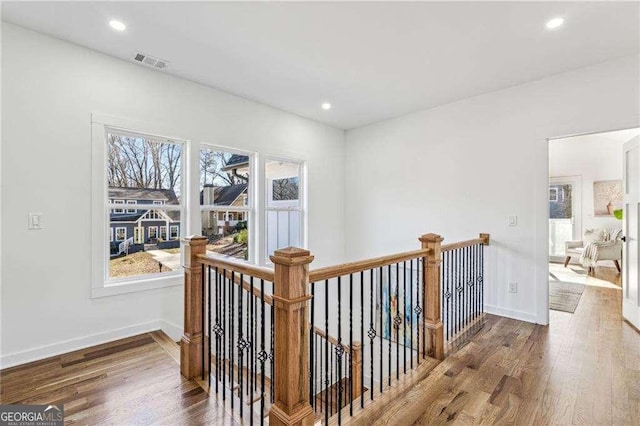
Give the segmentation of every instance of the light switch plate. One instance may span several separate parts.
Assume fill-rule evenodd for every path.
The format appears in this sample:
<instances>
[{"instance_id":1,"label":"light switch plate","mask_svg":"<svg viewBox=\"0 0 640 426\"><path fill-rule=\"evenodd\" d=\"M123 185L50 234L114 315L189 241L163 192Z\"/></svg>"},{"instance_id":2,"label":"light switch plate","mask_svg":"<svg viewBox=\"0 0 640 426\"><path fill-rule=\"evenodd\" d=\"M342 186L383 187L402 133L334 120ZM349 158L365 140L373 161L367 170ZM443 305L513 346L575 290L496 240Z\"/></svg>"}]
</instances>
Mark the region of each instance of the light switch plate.
<instances>
[{"instance_id":1,"label":"light switch plate","mask_svg":"<svg viewBox=\"0 0 640 426\"><path fill-rule=\"evenodd\" d=\"M38 230L43 228L42 221L42 213L29 213L28 220L28 229L33 230Z\"/></svg>"},{"instance_id":2,"label":"light switch plate","mask_svg":"<svg viewBox=\"0 0 640 426\"><path fill-rule=\"evenodd\" d=\"M512 293L517 293L518 289L517 290L518 283L516 282L509 282L509 292Z\"/></svg>"},{"instance_id":3,"label":"light switch plate","mask_svg":"<svg viewBox=\"0 0 640 426\"><path fill-rule=\"evenodd\" d=\"M509 222L508 220L509 226L517 226L518 221L518 217L516 216L509 216Z\"/></svg>"}]
</instances>

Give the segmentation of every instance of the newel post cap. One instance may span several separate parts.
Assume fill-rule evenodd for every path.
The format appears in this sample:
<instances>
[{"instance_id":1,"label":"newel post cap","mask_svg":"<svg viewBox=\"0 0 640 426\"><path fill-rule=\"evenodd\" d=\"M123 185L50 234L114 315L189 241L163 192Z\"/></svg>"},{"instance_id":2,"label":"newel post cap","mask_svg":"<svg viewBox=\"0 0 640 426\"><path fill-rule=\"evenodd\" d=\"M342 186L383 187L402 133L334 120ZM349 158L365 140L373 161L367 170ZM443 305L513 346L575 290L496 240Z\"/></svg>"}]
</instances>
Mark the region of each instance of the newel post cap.
<instances>
[{"instance_id":1,"label":"newel post cap","mask_svg":"<svg viewBox=\"0 0 640 426\"><path fill-rule=\"evenodd\" d=\"M429 243L441 242L445 239L444 238L437 234L431 233L430 233L422 235L418 240L424 243L430 242Z\"/></svg>"},{"instance_id":2,"label":"newel post cap","mask_svg":"<svg viewBox=\"0 0 640 426\"><path fill-rule=\"evenodd\" d=\"M181 239L181 242L186 245L206 245L208 238L203 236L193 235L192 236L188 236Z\"/></svg>"},{"instance_id":3,"label":"newel post cap","mask_svg":"<svg viewBox=\"0 0 640 426\"><path fill-rule=\"evenodd\" d=\"M271 261L275 264L290 266L295 265L300 265L307 264L312 262L314 258L308 250L300 248L294 247L288 247L282 249L276 250L272 256L270 256Z\"/></svg>"}]
</instances>

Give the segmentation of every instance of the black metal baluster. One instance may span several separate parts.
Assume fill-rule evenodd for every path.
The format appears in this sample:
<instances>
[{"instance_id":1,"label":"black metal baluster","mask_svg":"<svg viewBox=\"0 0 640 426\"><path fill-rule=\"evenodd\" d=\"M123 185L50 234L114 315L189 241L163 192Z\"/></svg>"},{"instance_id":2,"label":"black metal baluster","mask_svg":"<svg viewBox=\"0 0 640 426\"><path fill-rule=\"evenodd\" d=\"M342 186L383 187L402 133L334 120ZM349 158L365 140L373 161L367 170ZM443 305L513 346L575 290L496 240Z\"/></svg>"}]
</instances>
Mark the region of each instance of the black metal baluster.
<instances>
[{"instance_id":1,"label":"black metal baluster","mask_svg":"<svg viewBox=\"0 0 640 426\"><path fill-rule=\"evenodd\" d=\"M422 313L422 309L420 303L421 285L422 281L420 271L420 259L416 259L416 295L416 309L415 307L416 316L417 346L416 345L417 355L417 364L420 365L420 341L421 343L420 334L420 314Z\"/></svg>"},{"instance_id":2,"label":"black metal baluster","mask_svg":"<svg viewBox=\"0 0 640 426\"><path fill-rule=\"evenodd\" d=\"M211 267L212 266L208 265L207 274L208 272L207 293L207 307L208 311L207 318L207 333L209 337L207 344L208 350L208 355L207 359L209 364L207 371L208 371L208 388L210 393L211 385L211 358L212 353L211 348L212 319L211 314Z\"/></svg>"},{"instance_id":3,"label":"black metal baluster","mask_svg":"<svg viewBox=\"0 0 640 426\"><path fill-rule=\"evenodd\" d=\"M407 318L406 304L407 300L407 277L406 260L403 263L403 301L402 306L403 312L402 316L403 340L403 373L406 374L406 360L407 352L406 337L407 332L406 328ZM399 307L400 305L399 301L398 303Z\"/></svg>"},{"instance_id":4,"label":"black metal baluster","mask_svg":"<svg viewBox=\"0 0 640 426\"><path fill-rule=\"evenodd\" d=\"M400 330L400 326L401 322L400 311L399 290L400 286L399 271L399 263L396 263L396 317L394 318L396 333L396 379L399 379L399 352Z\"/></svg>"},{"instance_id":5,"label":"black metal baluster","mask_svg":"<svg viewBox=\"0 0 640 426\"><path fill-rule=\"evenodd\" d=\"M353 416L353 352L353 274L350 274L349 293L349 357L349 361L348 365L349 371L349 390L350 412L350 416Z\"/></svg>"},{"instance_id":6,"label":"black metal baluster","mask_svg":"<svg viewBox=\"0 0 640 426\"><path fill-rule=\"evenodd\" d=\"M243 408L244 404L242 403L243 393L243 372L244 350L245 349L243 331L242 329L243 325L243 298L242 289L243 275L241 272L240 277L240 285L236 286L238 287L238 336L237 344L239 361L238 372L238 379L239 391L238 395L240 400L239 404L240 408L240 418L243 418Z\"/></svg>"},{"instance_id":7,"label":"black metal baluster","mask_svg":"<svg viewBox=\"0 0 640 426\"><path fill-rule=\"evenodd\" d=\"M363 359L364 345L364 271L360 271L360 329L361 355L360 360L362 364ZM365 407L364 406L364 369L361 365L360 372L361 375L360 380L361 388L360 392L361 408Z\"/></svg>"},{"instance_id":8,"label":"black metal baluster","mask_svg":"<svg viewBox=\"0 0 640 426\"><path fill-rule=\"evenodd\" d=\"M251 308L250 312L251 332L250 336L251 336L250 369L250 425L254 424L253 423L254 412L253 411L255 391L255 341L255 296L253 291L254 289L253 282L254 284L254 278L252 275L250 278L250 297L249 299Z\"/></svg>"},{"instance_id":9,"label":"black metal baluster","mask_svg":"<svg viewBox=\"0 0 640 426\"><path fill-rule=\"evenodd\" d=\"M423 308L426 312L426 306L427 302L426 297L425 273L426 269L426 257L423 257L421 262L422 269L420 275L420 286L422 293L422 302ZM427 339L426 330L426 318L423 314L423 331L422 354L423 360L426 356L426 337Z\"/></svg>"},{"instance_id":10,"label":"black metal baluster","mask_svg":"<svg viewBox=\"0 0 640 426\"><path fill-rule=\"evenodd\" d=\"M481 278L480 282L481 288L481 294L480 298L481 302L481 307L480 311L484 313L484 244L479 248L481 249L480 254L480 264L481 270L482 272L480 276Z\"/></svg>"},{"instance_id":11,"label":"black metal baluster","mask_svg":"<svg viewBox=\"0 0 640 426\"><path fill-rule=\"evenodd\" d=\"M324 293L325 301L325 360L326 364L330 363L329 362L329 343L328 339L329 333L329 327L328 323L329 319L329 296L328 289L329 281L325 279L325 295ZM330 391L329 384L329 379L328 374L329 366L330 365L325 365L325 424L328 424L329 414L329 396L328 392Z\"/></svg>"},{"instance_id":12,"label":"black metal baluster","mask_svg":"<svg viewBox=\"0 0 640 426\"><path fill-rule=\"evenodd\" d=\"M333 386L334 382L333 371L333 367L334 363L333 358L335 347L332 343L330 349L330 375L329 373L330 381L330 413L331 417L333 414Z\"/></svg>"},{"instance_id":13,"label":"black metal baluster","mask_svg":"<svg viewBox=\"0 0 640 426\"><path fill-rule=\"evenodd\" d=\"M462 292L463 288L462 283L464 278L463 278L462 255L461 249L457 249L458 257L457 264L458 272L457 295L458 296L457 315L458 315L456 325L456 335L460 333L461 328L462 318Z\"/></svg>"},{"instance_id":14,"label":"black metal baluster","mask_svg":"<svg viewBox=\"0 0 640 426\"><path fill-rule=\"evenodd\" d=\"M244 338L245 336L245 341L246 375L243 371L243 375L245 378L245 395L249 395L250 385L250 375L251 345L250 319L251 305L250 295L250 291L244 292L243 290L243 294L245 295L245 310L246 320ZM243 289L244 281L241 281L241 290Z\"/></svg>"},{"instance_id":15,"label":"black metal baluster","mask_svg":"<svg viewBox=\"0 0 640 426\"><path fill-rule=\"evenodd\" d=\"M273 304L270 308L270 319L271 323L270 328L271 332L270 341L270 352L269 356L270 362L271 382L270 383L271 403L273 404L275 396L274 393L275 371L274 370L274 337L275 333L274 314L274 308Z\"/></svg>"},{"instance_id":16,"label":"black metal baluster","mask_svg":"<svg viewBox=\"0 0 640 426\"><path fill-rule=\"evenodd\" d=\"M341 291L342 287L341 282L341 276L337 276L338 286L338 343L336 347L336 374L338 377L337 402L338 412L338 423L341 424L342 388L341 378L342 368L342 357L344 350L342 343L341 318Z\"/></svg>"},{"instance_id":17,"label":"black metal baluster","mask_svg":"<svg viewBox=\"0 0 640 426\"><path fill-rule=\"evenodd\" d=\"M410 346L411 350L410 353L410 365L413 370L413 338L414 334L413 333L413 309L414 311L413 302L413 258L410 261L410 271L409 269L410 276L409 283L410 309L409 313L410 323Z\"/></svg>"},{"instance_id":18,"label":"black metal baluster","mask_svg":"<svg viewBox=\"0 0 640 426\"><path fill-rule=\"evenodd\" d=\"M260 423L264 424L265 393L265 362L267 358L267 354L265 351L265 317L264 310L265 306L264 295L264 281L265 280L261 279L260 294L260 300L261 308L260 313L261 317L260 324L260 352L258 356L261 366L261 395L260 402L261 400L260 413Z\"/></svg>"},{"instance_id":19,"label":"black metal baluster","mask_svg":"<svg viewBox=\"0 0 640 426\"><path fill-rule=\"evenodd\" d=\"M469 325L471 317L471 302L472 304L471 297L471 271L472 273L471 264L471 247L466 247L465 252L466 250L466 267L467 271L466 275L467 279L466 283L466 296L467 300L466 319L466 325Z\"/></svg>"},{"instance_id":20,"label":"black metal baluster","mask_svg":"<svg viewBox=\"0 0 640 426\"><path fill-rule=\"evenodd\" d=\"M370 323L370 327L368 331L368 336L370 339L370 391L370 399L373 400L374 398L374 339L376 335L376 331L373 325L374 317L375 314L374 309L373 296L374 298L374 269L370 269Z\"/></svg>"},{"instance_id":21,"label":"black metal baluster","mask_svg":"<svg viewBox=\"0 0 640 426\"><path fill-rule=\"evenodd\" d=\"M206 296L206 288L205 279L206 281L205 272L205 265L201 263L201 293L202 313L201 311L202 319L201 328L203 331L203 339L206 340L205 322ZM206 354L204 341L202 347L202 361L201 365L202 369L202 380L206 379L205 378L205 354Z\"/></svg>"},{"instance_id":22,"label":"black metal baluster","mask_svg":"<svg viewBox=\"0 0 640 426\"><path fill-rule=\"evenodd\" d=\"M235 272L231 270L231 277L229 280L229 297L231 300L231 304L229 308L230 320L231 324L229 336L229 351L231 355L231 359L229 362L229 384L231 387L231 410L233 410L233 390L235 387L233 381L233 375L235 356L235 346L233 343L233 334L235 326L235 306L236 308L235 299L235 293L233 290L233 286L235 279Z\"/></svg>"},{"instance_id":23,"label":"black metal baluster","mask_svg":"<svg viewBox=\"0 0 640 426\"><path fill-rule=\"evenodd\" d=\"M313 356L314 354L314 340L315 332L314 334L315 318L315 284L313 281L310 285L311 287L310 314L310 337L310 352L311 356L310 369L310 382L313 386L314 382L314 362L315 360ZM310 394L309 396L311 405L314 406L314 387L310 385Z\"/></svg>"},{"instance_id":24,"label":"black metal baluster","mask_svg":"<svg viewBox=\"0 0 640 426\"><path fill-rule=\"evenodd\" d=\"M391 379L392 375L391 370L392 358L391 354L392 350L392 291L391 269L391 265L387 265L388 285L388 327L389 331L388 348L388 385L391 386Z\"/></svg>"},{"instance_id":25,"label":"black metal baluster","mask_svg":"<svg viewBox=\"0 0 640 426\"><path fill-rule=\"evenodd\" d=\"M479 259L480 245L475 245L475 271L474 275L475 283L475 291L476 303L475 305L476 317L480 315L479 308L480 299L479 295L481 283L479 281L479 276L480 266Z\"/></svg>"},{"instance_id":26,"label":"black metal baluster","mask_svg":"<svg viewBox=\"0 0 640 426\"><path fill-rule=\"evenodd\" d=\"M220 306L220 294L218 286L219 284L219 278L218 267L215 267L215 298L216 302L215 311L215 323L214 327L215 341L215 351L216 355L215 372L216 381L215 382L215 389L216 395L219 390L220 368L220 324L219 320Z\"/></svg>"},{"instance_id":27,"label":"black metal baluster","mask_svg":"<svg viewBox=\"0 0 640 426\"><path fill-rule=\"evenodd\" d=\"M227 400L226 399L226 368L225 364L227 352L227 342L225 334L227 331L227 314L226 310L227 298L226 271L224 268L222 271L222 283L223 301L222 305L223 312L222 316L223 324L223 334L221 335L222 341L222 378L223 382L222 385L223 401Z\"/></svg>"},{"instance_id":28,"label":"black metal baluster","mask_svg":"<svg viewBox=\"0 0 640 426\"><path fill-rule=\"evenodd\" d=\"M380 392L383 393L383 350L384 330L383 313L384 309L383 292L383 268L381 267L379 268L380 274L380 296L379 300L380 316L380 334L381 332L380 341Z\"/></svg>"},{"instance_id":29,"label":"black metal baluster","mask_svg":"<svg viewBox=\"0 0 640 426\"><path fill-rule=\"evenodd\" d=\"M453 297L452 299L453 291L452 293L453 285L453 251L447 252L448 258L448 282L447 286L448 290L448 320L448 340L452 337L453 317Z\"/></svg>"}]
</instances>

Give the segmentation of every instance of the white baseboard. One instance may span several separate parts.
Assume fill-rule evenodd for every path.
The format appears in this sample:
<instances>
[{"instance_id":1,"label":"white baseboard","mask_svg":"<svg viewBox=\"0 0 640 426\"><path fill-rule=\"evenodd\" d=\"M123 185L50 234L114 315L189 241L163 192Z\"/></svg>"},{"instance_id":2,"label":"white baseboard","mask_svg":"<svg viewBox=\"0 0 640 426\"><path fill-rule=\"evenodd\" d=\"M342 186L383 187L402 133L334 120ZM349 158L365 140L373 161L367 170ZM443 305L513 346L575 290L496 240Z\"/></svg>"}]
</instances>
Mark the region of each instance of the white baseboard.
<instances>
[{"instance_id":1,"label":"white baseboard","mask_svg":"<svg viewBox=\"0 0 640 426\"><path fill-rule=\"evenodd\" d=\"M537 323L537 317L535 313L529 313L520 311L501 308L489 305L485 305L484 308L485 312L491 314L519 320L532 323Z\"/></svg>"},{"instance_id":2,"label":"white baseboard","mask_svg":"<svg viewBox=\"0 0 640 426\"><path fill-rule=\"evenodd\" d=\"M152 331L161 330L171 337L175 341L179 340L182 333L182 327L163 320L157 320L107 331L83 337L38 347L28 350L0 356L0 369L3 369L51 357L120 339Z\"/></svg>"},{"instance_id":3,"label":"white baseboard","mask_svg":"<svg viewBox=\"0 0 640 426\"><path fill-rule=\"evenodd\" d=\"M159 320L159 329L169 336L172 340L176 342L180 340L183 334L183 326L179 325L163 320Z\"/></svg>"}]
</instances>

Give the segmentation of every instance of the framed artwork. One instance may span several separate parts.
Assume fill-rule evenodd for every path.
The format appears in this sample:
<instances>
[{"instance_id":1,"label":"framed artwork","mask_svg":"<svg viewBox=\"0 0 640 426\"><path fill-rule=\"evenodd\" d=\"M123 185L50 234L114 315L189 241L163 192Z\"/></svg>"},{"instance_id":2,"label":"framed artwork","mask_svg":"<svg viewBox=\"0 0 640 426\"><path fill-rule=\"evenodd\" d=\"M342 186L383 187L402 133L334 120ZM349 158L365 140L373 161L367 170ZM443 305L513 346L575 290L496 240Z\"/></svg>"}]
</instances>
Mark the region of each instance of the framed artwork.
<instances>
[{"instance_id":1,"label":"framed artwork","mask_svg":"<svg viewBox=\"0 0 640 426\"><path fill-rule=\"evenodd\" d=\"M623 197L622 180L612 180L608 181L594 181L594 216L613 216L613 211L622 207Z\"/></svg>"}]
</instances>

